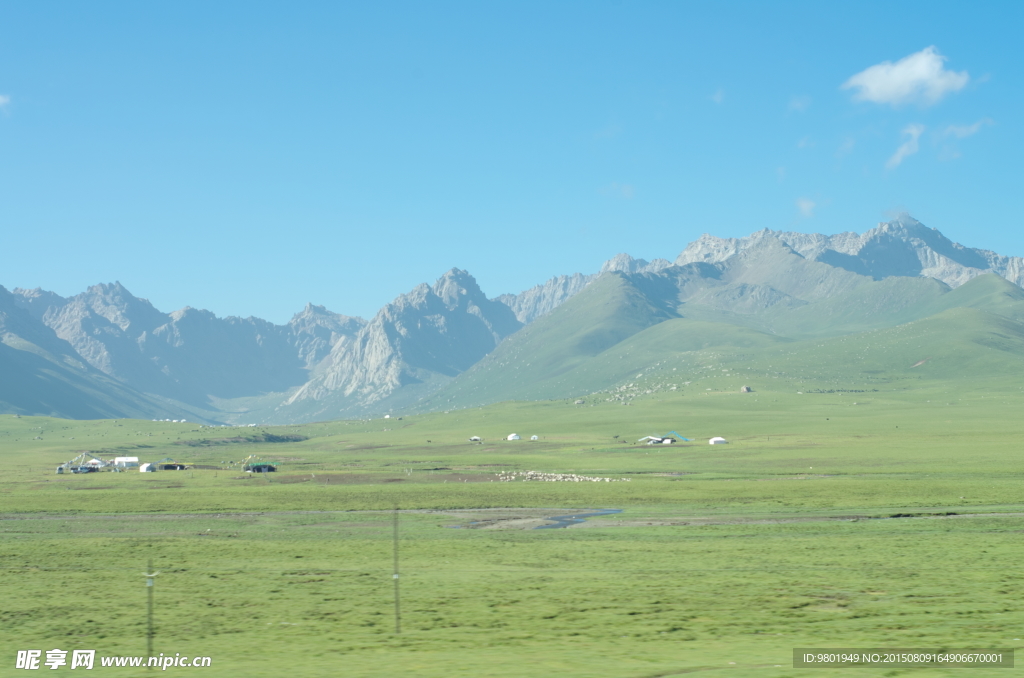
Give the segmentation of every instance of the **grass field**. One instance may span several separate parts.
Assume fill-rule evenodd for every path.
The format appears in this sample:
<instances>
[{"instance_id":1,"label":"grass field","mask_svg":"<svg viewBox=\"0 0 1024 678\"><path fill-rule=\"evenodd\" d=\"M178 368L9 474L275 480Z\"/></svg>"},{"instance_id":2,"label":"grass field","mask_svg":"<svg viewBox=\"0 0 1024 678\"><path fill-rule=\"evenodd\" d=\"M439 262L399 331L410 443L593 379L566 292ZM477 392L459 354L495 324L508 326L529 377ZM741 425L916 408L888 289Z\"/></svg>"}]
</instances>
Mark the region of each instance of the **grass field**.
<instances>
[{"instance_id":1,"label":"grass field","mask_svg":"<svg viewBox=\"0 0 1024 678\"><path fill-rule=\"evenodd\" d=\"M809 389L790 378L753 377L736 366L717 367L674 391L654 387L665 379L653 369L629 389L628 407L608 393L575 400L517 403L391 419L262 428L210 428L165 422L0 417L0 512L0 675L12 675L16 649L96 649L102 655L146 653L146 561L157 570L155 651L214 657L206 676L542 676L651 678L709 671L770 677L850 675L847 669L792 669L793 647L1024 648L1024 605L1020 600L1024 496L1020 412L1024 397L1016 380L927 380L910 371L904 380ZM175 460L204 468L173 472L55 475L54 468L81 450ZM607 477L616 482L498 482L497 473L529 470ZM394 633L392 518L398 507L402 633ZM590 509L622 509L563 529L534 529L548 518ZM226 463L252 454L278 462L280 471L264 476L241 473ZM857 676L953 676L963 669L858 669ZM674 429L696 440L680 446L642 446L633 440ZM117 675L153 675L150 669L96 668ZM256 442L267 434L307 438L290 442ZM998 669L971 669L970 676L1011 675ZM715 434L729 439L725 447L705 444ZM515 431L525 440L500 440ZM735 392L749 382L755 393Z\"/></svg>"}]
</instances>

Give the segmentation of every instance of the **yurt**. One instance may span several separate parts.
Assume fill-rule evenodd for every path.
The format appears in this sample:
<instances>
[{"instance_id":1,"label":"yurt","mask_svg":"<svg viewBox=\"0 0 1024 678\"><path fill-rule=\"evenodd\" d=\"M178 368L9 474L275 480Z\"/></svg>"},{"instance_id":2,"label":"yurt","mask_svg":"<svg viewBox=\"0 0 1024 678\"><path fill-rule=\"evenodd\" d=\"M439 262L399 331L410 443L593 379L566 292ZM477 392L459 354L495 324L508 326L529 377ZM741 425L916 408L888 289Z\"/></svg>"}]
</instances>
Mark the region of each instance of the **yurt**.
<instances>
[{"instance_id":1,"label":"yurt","mask_svg":"<svg viewBox=\"0 0 1024 678\"><path fill-rule=\"evenodd\" d=\"M722 437L714 437L709 440L709 444L713 445L722 444L726 444L729 442Z\"/></svg>"}]
</instances>

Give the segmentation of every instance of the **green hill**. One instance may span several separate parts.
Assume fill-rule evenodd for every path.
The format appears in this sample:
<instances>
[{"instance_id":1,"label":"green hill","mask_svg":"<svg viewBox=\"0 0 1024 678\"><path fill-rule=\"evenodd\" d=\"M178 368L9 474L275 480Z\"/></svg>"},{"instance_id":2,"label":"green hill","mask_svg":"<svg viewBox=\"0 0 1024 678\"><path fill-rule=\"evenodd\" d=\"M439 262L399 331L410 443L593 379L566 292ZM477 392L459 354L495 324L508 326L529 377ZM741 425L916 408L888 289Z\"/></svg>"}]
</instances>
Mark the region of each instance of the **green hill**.
<instances>
[{"instance_id":1,"label":"green hill","mask_svg":"<svg viewBox=\"0 0 1024 678\"><path fill-rule=\"evenodd\" d=\"M982 386L1013 387L1024 379L1024 324L976 308L954 308L930 317L895 327L838 337L788 342L746 350L720 346L700 351L667 356L632 375L628 384L605 390L618 400L626 401L639 395L662 392L673 387L697 396L706 392L737 391L744 385L759 391L820 391L856 393L936 386L950 393Z\"/></svg>"},{"instance_id":2,"label":"green hill","mask_svg":"<svg viewBox=\"0 0 1024 678\"><path fill-rule=\"evenodd\" d=\"M451 385L417 405L419 411L474 405L510 399L526 400L559 397L568 389L574 392L581 388L572 374L575 370L606 350L640 331L669 319L672 315L617 271L603 275L578 294L549 314L540 318L505 340L490 354L457 378Z\"/></svg>"},{"instance_id":3,"label":"green hill","mask_svg":"<svg viewBox=\"0 0 1024 678\"><path fill-rule=\"evenodd\" d=\"M613 390L624 403L636 395L667 390L737 390L741 387L860 391L930 380L1018 379L1024 372L1024 291L997 276L985 274L956 289L927 278L890 278L861 285L842 294L796 308L768 309L744 317L699 306L695 317L671 318L663 303L640 291L625 275L604 276L577 297L505 341L496 351L429 399L418 405L417 410L466 408L505 400L560 399ZM694 309L690 304L677 307L684 314Z\"/></svg>"}]
</instances>

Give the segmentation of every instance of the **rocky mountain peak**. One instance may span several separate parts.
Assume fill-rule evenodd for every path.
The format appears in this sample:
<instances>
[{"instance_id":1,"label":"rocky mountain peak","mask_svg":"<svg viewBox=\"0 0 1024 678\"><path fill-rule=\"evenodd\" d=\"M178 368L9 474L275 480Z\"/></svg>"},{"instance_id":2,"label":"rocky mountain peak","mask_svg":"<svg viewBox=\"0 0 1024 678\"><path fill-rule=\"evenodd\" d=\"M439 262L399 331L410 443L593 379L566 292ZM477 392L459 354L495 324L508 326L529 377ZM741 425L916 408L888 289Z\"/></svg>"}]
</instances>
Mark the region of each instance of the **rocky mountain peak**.
<instances>
[{"instance_id":1,"label":"rocky mountain peak","mask_svg":"<svg viewBox=\"0 0 1024 678\"><path fill-rule=\"evenodd\" d=\"M743 247L743 240L735 238L720 238L704 232L697 240L688 244L686 248L679 254L674 263L678 266L683 266L690 263L718 263L737 254Z\"/></svg>"},{"instance_id":2,"label":"rocky mountain peak","mask_svg":"<svg viewBox=\"0 0 1024 678\"><path fill-rule=\"evenodd\" d=\"M597 274L586 275L579 273L569 275L558 276L550 279L544 283L533 287L518 294L504 294L494 299L508 306L514 313L519 322L526 324L551 311L562 303L582 290L597 277Z\"/></svg>"},{"instance_id":3,"label":"rocky mountain peak","mask_svg":"<svg viewBox=\"0 0 1024 678\"><path fill-rule=\"evenodd\" d=\"M166 315L157 310L148 300L136 297L119 282L108 284L99 284L89 287L86 292L70 298L61 312L66 315L79 316L93 314L124 330L132 326L140 330L152 329L166 322Z\"/></svg>"},{"instance_id":4,"label":"rocky mountain peak","mask_svg":"<svg viewBox=\"0 0 1024 678\"><path fill-rule=\"evenodd\" d=\"M356 330L367 322L364 319L335 313L329 310L325 306L308 303L303 310L293 316L288 324L298 331L302 328L314 325L341 329L354 326Z\"/></svg>"},{"instance_id":5,"label":"rocky mountain peak","mask_svg":"<svg viewBox=\"0 0 1024 678\"><path fill-rule=\"evenodd\" d=\"M304 317L308 317L328 314L329 312L324 305L316 305L310 302L308 302L302 311L296 314L293 318Z\"/></svg>"},{"instance_id":6,"label":"rocky mountain peak","mask_svg":"<svg viewBox=\"0 0 1024 678\"><path fill-rule=\"evenodd\" d=\"M985 272L993 272L1020 286L1024 286L1024 261L1019 257L1007 257L985 250L968 248L950 240L937 230L926 226L908 214L902 214L861 234L847 232L831 235L762 230L743 238L720 238L705 234L687 246L676 260L676 266L696 262L719 264L770 240L782 243L804 258L877 279L893 276L930 277L956 287Z\"/></svg>"},{"instance_id":7,"label":"rocky mountain peak","mask_svg":"<svg viewBox=\"0 0 1024 678\"><path fill-rule=\"evenodd\" d=\"M464 270L456 268L452 268L440 277L430 289L448 308L454 308L462 304L462 297L476 301L486 298L474 277Z\"/></svg>"},{"instance_id":8,"label":"rocky mountain peak","mask_svg":"<svg viewBox=\"0 0 1024 678\"><path fill-rule=\"evenodd\" d=\"M38 287L32 290L19 288L15 288L12 293L14 298L14 302L20 307L26 309L34 318L41 319L46 312L50 307L64 305L68 300L53 292L44 290Z\"/></svg>"},{"instance_id":9,"label":"rocky mountain peak","mask_svg":"<svg viewBox=\"0 0 1024 678\"><path fill-rule=\"evenodd\" d=\"M350 341L341 341L334 345L314 377L286 401L286 406L306 402L305 407L330 407L329 402L345 402L344 407L358 409L370 407L387 399L404 387L431 390L467 369L489 352L505 337L519 329L521 324L507 305L486 298L473 277L464 270L453 268L440 277L432 286L421 284L383 307Z\"/></svg>"},{"instance_id":10,"label":"rocky mountain peak","mask_svg":"<svg viewBox=\"0 0 1024 678\"><path fill-rule=\"evenodd\" d=\"M628 273L656 273L673 265L672 263L667 260L659 258L649 262L641 258L636 258L624 253L620 253L605 262L598 273L603 273L611 271L618 271Z\"/></svg>"}]
</instances>

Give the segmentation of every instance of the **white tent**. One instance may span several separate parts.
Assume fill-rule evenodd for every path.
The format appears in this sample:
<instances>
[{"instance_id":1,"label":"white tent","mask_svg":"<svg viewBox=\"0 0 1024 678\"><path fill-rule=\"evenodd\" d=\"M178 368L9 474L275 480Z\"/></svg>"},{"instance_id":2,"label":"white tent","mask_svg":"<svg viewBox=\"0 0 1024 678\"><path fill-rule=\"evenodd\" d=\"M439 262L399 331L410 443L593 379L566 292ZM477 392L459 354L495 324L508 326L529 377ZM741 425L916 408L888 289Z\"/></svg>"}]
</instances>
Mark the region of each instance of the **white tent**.
<instances>
[{"instance_id":1,"label":"white tent","mask_svg":"<svg viewBox=\"0 0 1024 678\"><path fill-rule=\"evenodd\" d=\"M529 438L533 441L535 441L539 440L539 436L535 435L534 435Z\"/></svg>"},{"instance_id":2,"label":"white tent","mask_svg":"<svg viewBox=\"0 0 1024 678\"><path fill-rule=\"evenodd\" d=\"M511 441L514 440L519 440L521 439L519 435L515 433L513 433L508 436L507 435L507 440Z\"/></svg>"},{"instance_id":3,"label":"white tent","mask_svg":"<svg viewBox=\"0 0 1024 678\"><path fill-rule=\"evenodd\" d=\"M139 466L139 472L153 472L157 471L157 465L154 463L144 463Z\"/></svg>"},{"instance_id":4,"label":"white tent","mask_svg":"<svg viewBox=\"0 0 1024 678\"><path fill-rule=\"evenodd\" d=\"M728 442L727 440L721 437L714 437L709 440L709 444L713 445L722 444L727 444Z\"/></svg>"},{"instance_id":5,"label":"white tent","mask_svg":"<svg viewBox=\"0 0 1024 678\"><path fill-rule=\"evenodd\" d=\"M139 457L115 457L114 462L115 466L122 467L122 468L138 466L139 464Z\"/></svg>"}]
</instances>

